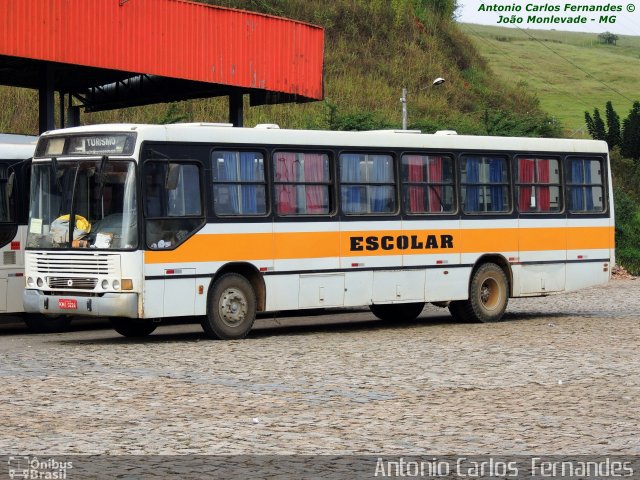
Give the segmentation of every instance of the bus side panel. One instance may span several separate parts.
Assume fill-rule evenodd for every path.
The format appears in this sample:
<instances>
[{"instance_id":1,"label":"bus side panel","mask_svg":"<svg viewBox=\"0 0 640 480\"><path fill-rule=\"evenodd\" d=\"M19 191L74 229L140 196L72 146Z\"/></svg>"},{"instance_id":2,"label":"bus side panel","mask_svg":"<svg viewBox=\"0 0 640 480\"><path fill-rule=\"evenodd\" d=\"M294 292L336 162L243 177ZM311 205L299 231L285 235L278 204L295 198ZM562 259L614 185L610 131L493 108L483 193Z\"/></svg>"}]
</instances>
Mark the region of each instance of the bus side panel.
<instances>
[{"instance_id":1,"label":"bus side panel","mask_svg":"<svg viewBox=\"0 0 640 480\"><path fill-rule=\"evenodd\" d=\"M468 267L438 268L428 269L426 273L426 294L425 301L432 302L463 300L468 298L468 290L469 280L472 269Z\"/></svg>"},{"instance_id":2,"label":"bus side panel","mask_svg":"<svg viewBox=\"0 0 640 480\"><path fill-rule=\"evenodd\" d=\"M611 269L611 239L612 235L609 218L601 219L571 219L568 224L567 253L567 291L576 290L581 288L603 284L609 282Z\"/></svg>"},{"instance_id":3,"label":"bus side panel","mask_svg":"<svg viewBox=\"0 0 640 480\"><path fill-rule=\"evenodd\" d=\"M142 307L144 314L144 318L160 318L164 316L164 280L145 280L144 287L144 292L142 297L144 302Z\"/></svg>"},{"instance_id":4,"label":"bus side panel","mask_svg":"<svg viewBox=\"0 0 640 480\"><path fill-rule=\"evenodd\" d=\"M567 238L567 218L553 219L541 218L539 219L519 219L520 227L518 233L520 267L514 270L514 296L543 294L564 291L566 282Z\"/></svg>"},{"instance_id":5,"label":"bus side panel","mask_svg":"<svg viewBox=\"0 0 640 480\"><path fill-rule=\"evenodd\" d=\"M300 282L299 275L296 274L292 275L265 275L264 277L267 295L266 296L266 311L271 311L297 309L298 307L299 290Z\"/></svg>"},{"instance_id":6,"label":"bus side panel","mask_svg":"<svg viewBox=\"0 0 640 480\"><path fill-rule=\"evenodd\" d=\"M321 273L319 274L306 274L300 275L299 299L298 308L327 307L336 307L344 305L345 274L341 273Z\"/></svg>"},{"instance_id":7,"label":"bus side panel","mask_svg":"<svg viewBox=\"0 0 640 480\"><path fill-rule=\"evenodd\" d=\"M424 290L420 300L433 302L454 300L466 298L468 273L465 274L464 269L459 268L460 262L460 220L442 220L433 215L433 220L420 220L412 219L403 221L403 233L406 237L409 247L403 253L403 266L411 268L418 266L426 267L416 287L422 286Z\"/></svg>"},{"instance_id":8,"label":"bus side panel","mask_svg":"<svg viewBox=\"0 0 640 480\"><path fill-rule=\"evenodd\" d=\"M461 223L460 238L461 264L470 268L465 284L467 290L466 299L468 296L468 289L471 278L470 276L473 268L480 260L485 255L499 256L510 262L518 258L518 220L513 218L481 220L463 220Z\"/></svg>"},{"instance_id":9,"label":"bus side panel","mask_svg":"<svg viewBox=\"0 0 640 480\"><path fill-rule=\"evenodd\" d=\"M348 272L345 276L345 295L344 306L357 306L368 305L372 303L373 271L356 271L352 272Z\"/></svg>"},{"instance_id":10,"label":"bus side panel","mask_svg":"<svg viewBox=\"0 0 640 480\"><path fill-rule=\"evenodd\" d=\"M22 294L25 286L24 267L24 250L26 239L26 225L19 225L15 237L0 249L0 312L13 313L19 313L23 312Z\"/></svg>"}]
</instances>

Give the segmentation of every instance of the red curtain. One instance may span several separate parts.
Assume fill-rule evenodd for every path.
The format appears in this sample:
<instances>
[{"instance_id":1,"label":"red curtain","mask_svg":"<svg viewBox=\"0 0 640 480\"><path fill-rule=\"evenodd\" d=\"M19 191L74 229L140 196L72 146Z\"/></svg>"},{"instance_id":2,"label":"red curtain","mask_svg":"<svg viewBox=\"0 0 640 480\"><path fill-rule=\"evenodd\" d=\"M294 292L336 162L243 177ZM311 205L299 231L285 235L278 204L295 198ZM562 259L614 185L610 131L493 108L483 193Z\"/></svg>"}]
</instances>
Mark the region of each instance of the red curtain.
<instances>
[{"instance_id":1,"label":"red curtain","mask_svg":"<svg viewBox=\"0 0 640 480\"><path fill-rule=\"evenodd\" d=\"M322 185L306 185L306 212L310 214L317 214L328 213L328 203L326 200L326 186ZM326 182L329 180L324 177L325 156L321 154L305 154L304 161L304 182Z\"/></svg>"},{"instance_id":2,"label":"red curtain","mask_svg":"<svg viewBox=\"0 0 640 480\"><path fill-rule=\"evenodd\" d=\"M429 212L441 212L443 207L442 202L442 193L443 187L440 185L431 185L429 192ZM443 178L442 165L442 157L429 157L429 183L441 183Z\"/></svg>"},{"instance_id":3,"label":"red curtain","mask_svg":"<svg viewBox=\"0 0 640 480\"><path fill-rule=\"evenodd\" d=\"M296 180L295 168L296 154L291 152L281 152L276 154L275 182L292 182ZM296 209L296 190L294 185L286 184L276 184L276 209L279 214L295 213Z\"/></svg>"},{"instance_id":4,"label":"red curtain","mask_svg":"<svg viewBox=\"0 0 640 480\"><path fill-rule=\"evenodd\" d=\"M533 159L519 159L519 175L518 182L524 184L534 184L535 160ZM519 185L519 193L518 204L520 212L526 212L531 210L532 185Z\"/></svg>"},{"instance_id":5,"label":"red curtain","mask_svg":"<svg viewBox=\"0 0 640 480\"><path fill-rule=\"evenodd\" d=\"M539 211L546 212L550 211L550 186L538 186L538 201ZM549 172L550 168L549 165L550 161L546 159L538 160L538 182L541 184L549 184Z\"/></svg>"},{"instance_id":6,"label":"red curtain","mask_svg":"<svg viewBox=\"0 0 640 480\"><path fill-rule=\"evenodd\" d=\"M423 159L424 157L417 155L407 155L408 169L408 182L420 182L424 181ZM410 212L424 212L424 190L423 186L415 185L409 185L409 204Z\"/></svg>"}]
</instances>

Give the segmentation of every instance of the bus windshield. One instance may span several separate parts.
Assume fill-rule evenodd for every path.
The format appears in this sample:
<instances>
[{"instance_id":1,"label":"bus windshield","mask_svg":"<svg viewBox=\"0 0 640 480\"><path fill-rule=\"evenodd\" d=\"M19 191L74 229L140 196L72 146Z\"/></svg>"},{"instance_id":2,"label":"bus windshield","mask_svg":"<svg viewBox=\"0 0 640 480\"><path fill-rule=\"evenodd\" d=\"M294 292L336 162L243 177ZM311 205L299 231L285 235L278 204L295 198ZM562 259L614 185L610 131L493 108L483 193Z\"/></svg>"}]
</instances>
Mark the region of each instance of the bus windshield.
<instances>
[{"instance_id":1,"label":"bus windshield","mask_svg":"<svg viewBox=\"0 0 640 480\"><path fill-rule=\"evenodd\" d=\"M32 171L30 217L27 244L28 248L75 249L93 248L98 249L135 249L138 243L135 165L132 161L109 160L106 156L95 160L70 161L66 160L34 163ZM75 218L73 234L69 236L71 218Z\"/></svg>"}]
</instances>

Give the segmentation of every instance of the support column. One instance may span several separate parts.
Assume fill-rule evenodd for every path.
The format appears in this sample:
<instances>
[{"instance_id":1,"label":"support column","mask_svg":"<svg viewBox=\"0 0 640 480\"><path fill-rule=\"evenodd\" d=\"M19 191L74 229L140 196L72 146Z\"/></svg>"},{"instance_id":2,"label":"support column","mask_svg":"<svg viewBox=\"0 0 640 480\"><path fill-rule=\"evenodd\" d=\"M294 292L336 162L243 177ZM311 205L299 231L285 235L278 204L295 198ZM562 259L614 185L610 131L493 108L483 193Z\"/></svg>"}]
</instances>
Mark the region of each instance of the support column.
<instances>
[{"instance_id":1,"label":"support column","mask_svg":"<svg viewBox=\"0 0 640 480\"><path fill-rule=\"evenodd\" d=\"M243 116L243 94L229 94L229 123L233 124L234 127L244 127Z\"/></svg>"},{"instance_id":2,"label":"support column","mask_svg":"<svg viewBox=\"0 0 640 480\"><path fill-rule=\"evenodd\" d=\"M73 127L80 126L80 106L73 106L73 95L69 92L68 98L68 102L67 115L68 119L66 127Z\"/></svg>"},{"instance_id":3,"label":"support column","mask_svg":"<svg viewBox=\"0 0 640 480\"><path fill-rule=\"evenodd\" d=\"M65 126L65 96L64 92L60 91L59 94L59 128L64 128Z\"/></svg>"},{"instance_id":4,"label":"support column","mask_svg":"<svg viewBox=\"0 0 640 480\"><path fill-rule=\"evenodd\" d=\"M46 64L43 68L41 76L41 83L39 89L39 134L55 128L54 117L54 77L53 66Z\"/></svg>"}]
</instances>

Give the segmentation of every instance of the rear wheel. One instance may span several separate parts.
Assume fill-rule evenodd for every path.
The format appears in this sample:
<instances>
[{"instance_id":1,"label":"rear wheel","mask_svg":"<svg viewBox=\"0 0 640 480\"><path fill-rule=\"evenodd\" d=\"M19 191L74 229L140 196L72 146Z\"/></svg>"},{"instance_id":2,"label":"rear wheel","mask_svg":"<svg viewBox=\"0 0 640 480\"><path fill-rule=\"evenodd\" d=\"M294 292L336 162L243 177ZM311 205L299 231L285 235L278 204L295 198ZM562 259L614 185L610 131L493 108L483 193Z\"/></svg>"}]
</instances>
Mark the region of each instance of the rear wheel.
<instances>
[{"instance_id":1,"label":"rear wheel","mask_svg":"<svg viewBox=\"0 0 640 480\"><path fill-rule=\"evenodd\" d=\"M419 316L423 309L425 304L424 302L417 302L415 303L389 304L373 304L369 307L372 313L378 318L384 321L410 321L415 319Z\"/></svg>"},{"instance_id":2,"label":"rear wheel","mask_svg":"<svg viewBox=\"0 0 640 480\"><path fill-rule=\"evenodd\" d=\"M221 276L213 285L209 294L207 314L202 321L202 327L208 337L219 339L240 339L245 337L252 328L256 315L256 295L251 283L242 275L234 273L229 273Z\"/></svg>"},{"instance_id":3,"label":"rear wheel","mask_svg":"<svg viewBox=\"0 0 640 480\"><path fill-rule=\"evenodd\" d=\"M136 338L148 336L150 334L156 329L158 323L148 319L137 319L116 317L114 318L110 318L109 321L114 329L120 334L126 337Z\"/></svg>"},{"instance_id":4,"label":"rear wheel","mask_svg":"<svg viewBox=\"0 0 640 480\"><path fill-rule=\"evenodd\" d=\"M508 304L508 280L503 270L497 265L493 263L487 263L482 265L475 271L471 281L468 300L451 302L448 309L456 319L463 321L482 322L496 322L501 320Z\"/></svg>"},{"instance_id":5,"label":"rear wheel","mask_svg":"<svg viewBox=\"0 0 640 480\"><path fill-rule=\"evenodd\" d=\"M39 314L29 313L25 313L23 317L26 324L31 331L35 333L56 333L66 331L71 323L71 317L62 315L60 316L47 316Z\"/></svg>"}]
</instances>

